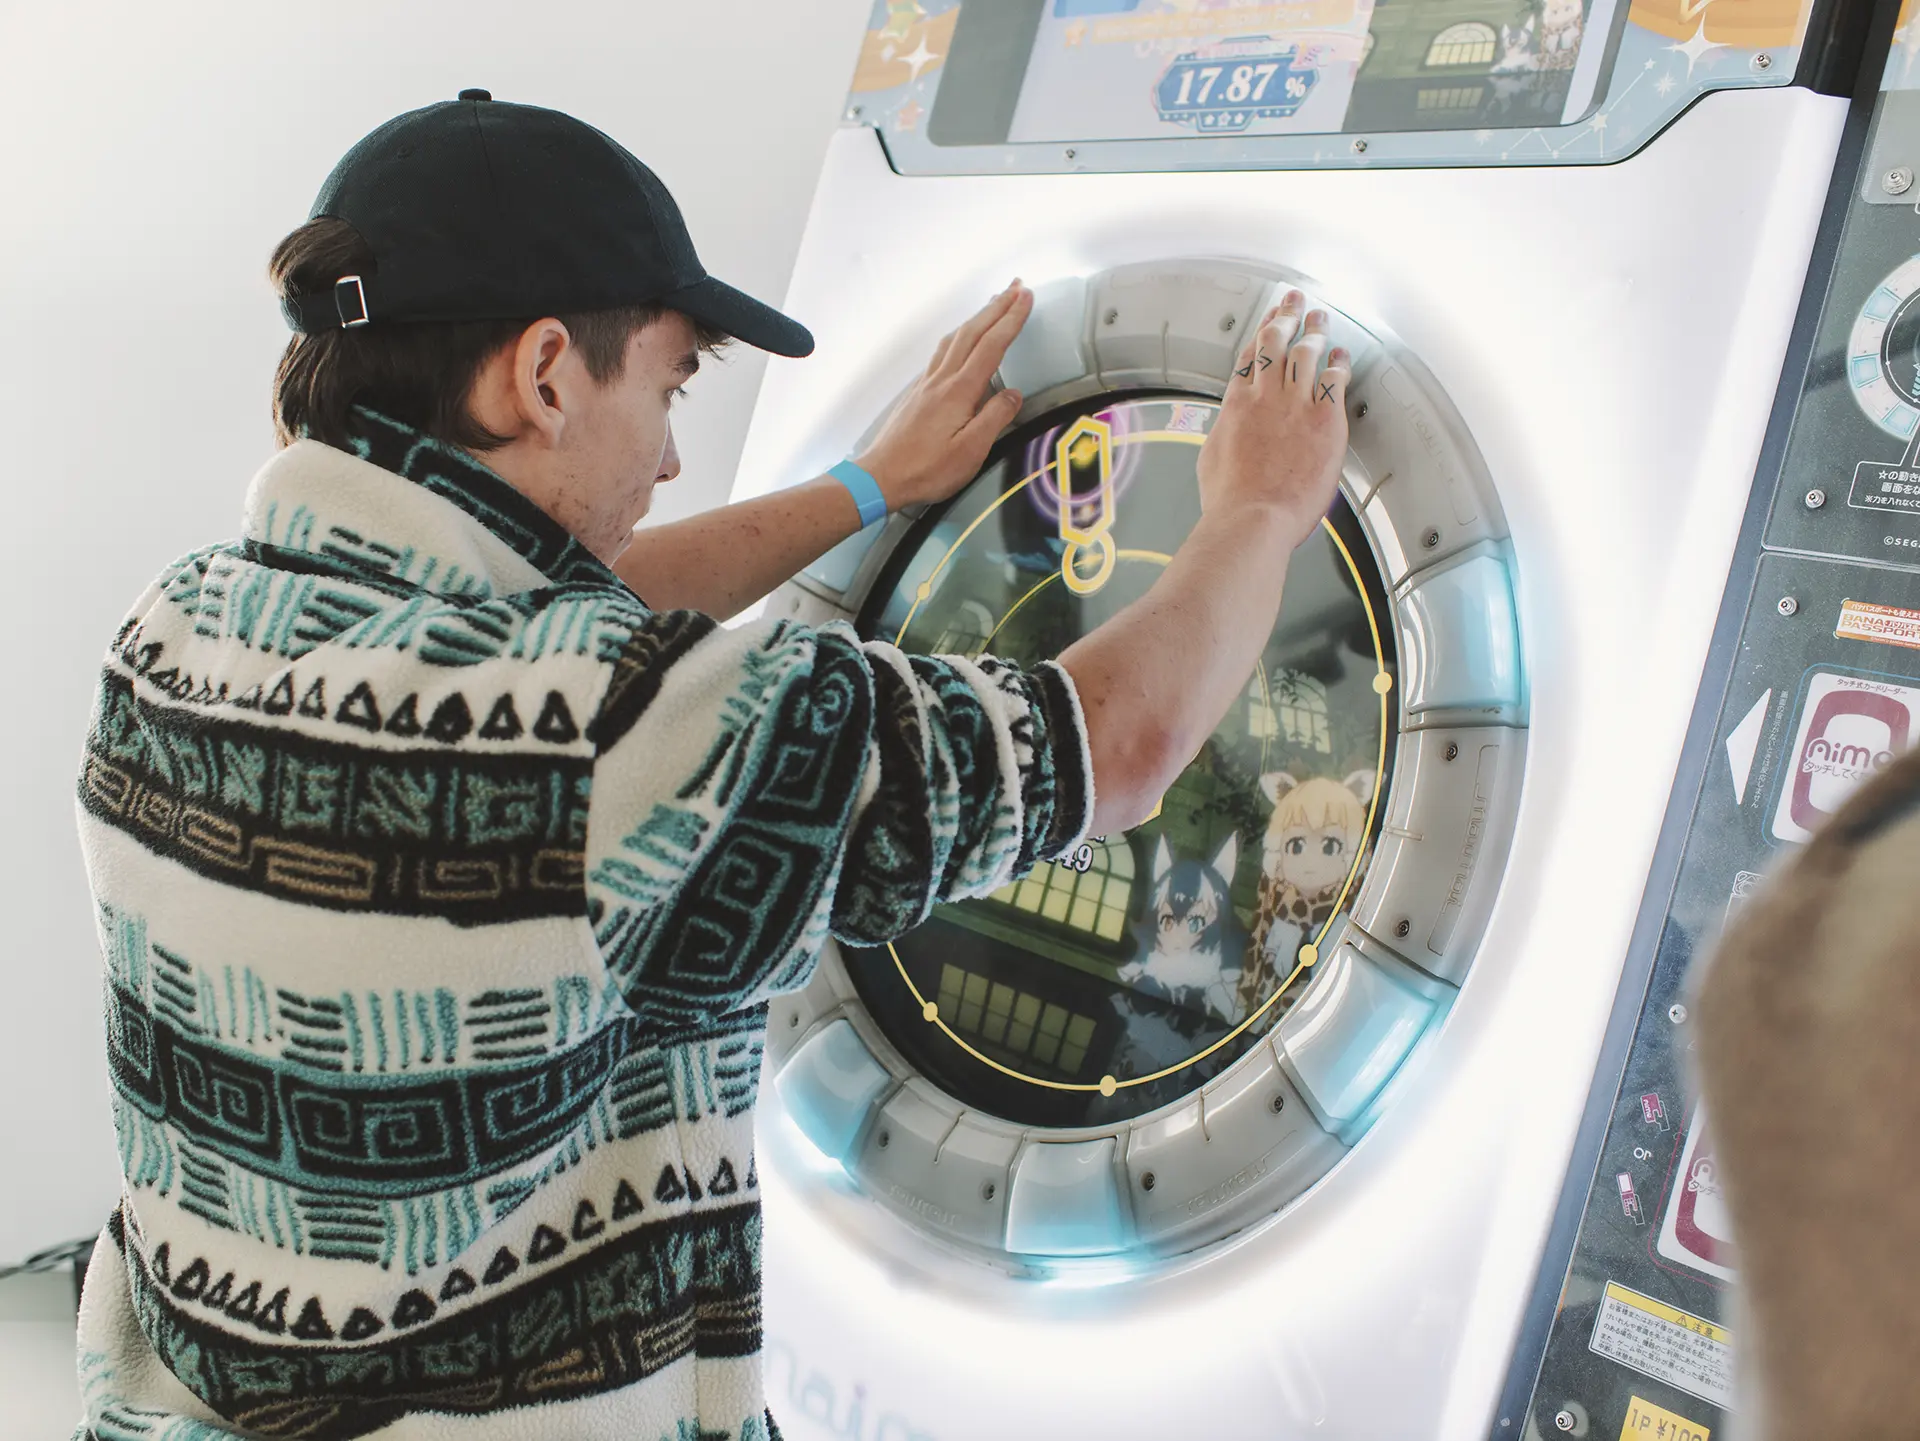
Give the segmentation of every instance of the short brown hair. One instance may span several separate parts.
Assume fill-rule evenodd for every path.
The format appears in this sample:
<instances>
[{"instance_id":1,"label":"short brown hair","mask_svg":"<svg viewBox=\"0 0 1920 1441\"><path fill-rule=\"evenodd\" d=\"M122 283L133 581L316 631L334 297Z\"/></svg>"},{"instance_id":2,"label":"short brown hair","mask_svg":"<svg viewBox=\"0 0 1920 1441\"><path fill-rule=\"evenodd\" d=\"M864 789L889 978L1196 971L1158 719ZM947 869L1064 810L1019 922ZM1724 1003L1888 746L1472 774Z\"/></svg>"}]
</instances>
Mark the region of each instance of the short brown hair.
<instances>
[{"instance_id":1,"label":"short brown hair","mask_svg":"<svg viewBox=\"0 0 1920 1441\"><path fill-rule=\"evenodd\" d=\"M362 404L436 439L479 453L494 449L509 441L480 423L469 410L469 394L483 364L500 349L514 342L538 316L516 319L374 325L294 335L282 356L274 378L273 415L277 439L284 445L306 436L344 449L349 443L351 407ZM378 265L368 244L350 224L328 216L309 221L279 242L269 263L269 278L281 298L328 289L342 275L375 273ZM670 311L657 303L559 316L594 380L603 386L621 377L631 337ZM701 348L711 353L726 343L727 335L693 321Z\"/></svg>"}]
</instances>

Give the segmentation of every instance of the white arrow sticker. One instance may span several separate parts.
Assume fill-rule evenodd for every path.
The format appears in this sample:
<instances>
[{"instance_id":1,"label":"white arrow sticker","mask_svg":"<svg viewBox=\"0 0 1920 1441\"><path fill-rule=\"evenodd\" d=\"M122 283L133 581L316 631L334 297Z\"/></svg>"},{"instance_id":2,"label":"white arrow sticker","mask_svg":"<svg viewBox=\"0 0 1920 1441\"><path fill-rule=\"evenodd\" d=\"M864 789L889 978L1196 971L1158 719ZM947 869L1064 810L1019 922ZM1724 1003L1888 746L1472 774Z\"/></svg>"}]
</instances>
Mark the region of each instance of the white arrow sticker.
<instances>
[{"instance_id":1,"label":"white arrow sticker","mask_svg":"<svg viewBox=\"0 0 1920 1441\"><path fill-rule=\"evenodd\" d=\"M1726 743L1736 797L1736 805L1743 805L1745 793L1772 692L1770 687L1760 698L1729 736Z\"/></svg>"}]
</instances>

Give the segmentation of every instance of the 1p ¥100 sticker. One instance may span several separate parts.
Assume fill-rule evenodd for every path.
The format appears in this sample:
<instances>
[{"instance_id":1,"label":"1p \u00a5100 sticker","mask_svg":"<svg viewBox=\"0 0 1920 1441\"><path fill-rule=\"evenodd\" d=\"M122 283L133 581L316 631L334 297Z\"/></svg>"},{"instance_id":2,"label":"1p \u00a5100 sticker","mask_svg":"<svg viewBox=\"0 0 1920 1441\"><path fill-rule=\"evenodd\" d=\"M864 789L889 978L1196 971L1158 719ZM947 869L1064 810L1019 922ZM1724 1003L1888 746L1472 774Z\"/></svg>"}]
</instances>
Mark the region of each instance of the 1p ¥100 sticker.
<instances>
[{"instance_id":1,"label":"1p \u00a5100 sticker","mask_svg":"<svg viewBox=\"0 0 1920 1441\"><path fill-rule=\"evenodd\" d=\"M1667 1409L1654 1404L1635 1395L1630 1398L1629 1408L1620 1435L1620 1441L1710 1441L1709 1428L1692 1422Z\"/></svg>"}]
</instances>

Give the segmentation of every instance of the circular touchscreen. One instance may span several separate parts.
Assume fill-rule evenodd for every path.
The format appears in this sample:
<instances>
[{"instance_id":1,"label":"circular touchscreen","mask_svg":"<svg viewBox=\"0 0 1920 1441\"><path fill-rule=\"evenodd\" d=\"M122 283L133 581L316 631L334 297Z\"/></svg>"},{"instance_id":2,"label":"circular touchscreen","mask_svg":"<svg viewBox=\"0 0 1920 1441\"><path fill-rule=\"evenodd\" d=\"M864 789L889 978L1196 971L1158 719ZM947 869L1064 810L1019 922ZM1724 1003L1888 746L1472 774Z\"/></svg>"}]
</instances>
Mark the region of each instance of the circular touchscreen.
<instances>
[{"instance_id":1,"label":"circular touchscreen","mask_svg":"<svg viewBox=\"0 0 1920 1441\"><path fill-rule=\"evenodd\" d=\"M1143 824L1126 833L1098 836L990 896L938 907L925 925L886 948L844 949L849 975L871 1017L915 1069L960 1103L1017 1124L1067 1129L1141 1117L1195 1090L1257 1044L1303 992L1337 922L1358 893L1382 819L1396 738L1394 633L1386 591L1363 531L1343 498L1289 564L1280 616L1247 683L1211 738ZM978 479L896 548L859 622L863 633L916 653L993 654L1024 664L1054 656L1146 592L1200 516L1195 462L1219 406L1188 395L1149 394L1090 401L1046 415L1004 440Z\"/></svg>"}]
</instances>

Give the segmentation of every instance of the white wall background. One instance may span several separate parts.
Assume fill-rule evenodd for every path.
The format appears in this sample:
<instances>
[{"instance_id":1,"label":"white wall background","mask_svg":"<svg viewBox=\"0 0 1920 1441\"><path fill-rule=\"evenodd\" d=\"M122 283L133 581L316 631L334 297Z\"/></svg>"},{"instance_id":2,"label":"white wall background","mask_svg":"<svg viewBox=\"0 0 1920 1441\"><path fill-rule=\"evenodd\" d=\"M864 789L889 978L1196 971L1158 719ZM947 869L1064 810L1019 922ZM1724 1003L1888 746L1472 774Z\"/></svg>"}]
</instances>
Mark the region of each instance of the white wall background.
<instances>
[{"instance_id":1,"label":"white wall background","mask_svg":"<svg viewBox=\"0 0 1920 1441\"><path fill-rule=\"evenodd\" d=\"M837 120L872 0L332 0L322 5L286 0L0 0L0 477L4 477L1 667L15 678L0 717L0 1150L0 1263L98 1228L118 1191L98 1005L98 957L73 820L74 778L97 661L127 605L168 559L235 533L245 484L270 452L269 382L286 333L263 274L273 244L302 220L323 177L346 147L391 115L480 85L499 98L564 108L615 136L657 171L680 202L708 270L777 304L784 294L822 153ZM672 519L726 499L764 362L741 350L724 366L704 368L677 428L686 474L658 494L658 516Z\"/></svg>"}]
</instances>

